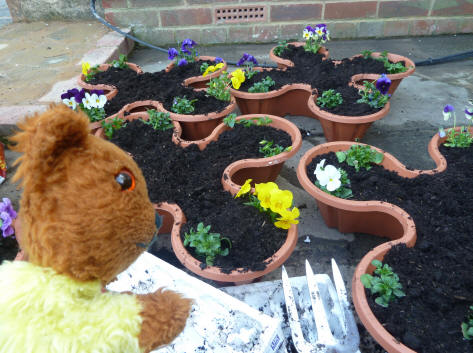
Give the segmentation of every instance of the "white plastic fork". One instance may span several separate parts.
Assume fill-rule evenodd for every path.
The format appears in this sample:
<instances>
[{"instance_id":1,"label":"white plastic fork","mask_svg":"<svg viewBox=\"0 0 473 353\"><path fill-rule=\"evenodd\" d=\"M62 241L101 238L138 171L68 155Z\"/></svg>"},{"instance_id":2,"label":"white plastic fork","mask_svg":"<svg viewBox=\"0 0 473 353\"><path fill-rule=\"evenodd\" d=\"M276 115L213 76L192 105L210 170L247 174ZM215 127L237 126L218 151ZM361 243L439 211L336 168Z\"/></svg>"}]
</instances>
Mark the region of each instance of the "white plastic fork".
<instances>
[{"instance_id":1,"label":"white plastic fork","mask_svg":"<svg viewBox=\"0 0 473 353\"><path fill-rule=\"evenodd\" d=\"M334 259L332 259L332 270L335 287L327 274L314 274L308 261L306 259L306 275L317 333L317 340L313 343L309 342L304 338L291 285L286 270L282 266L282 282L291 333L295 348L300 353L360 353L359 348L359 335L355 321L349 305L345 285L338 267Z\"/></svg>"}]
</instances>

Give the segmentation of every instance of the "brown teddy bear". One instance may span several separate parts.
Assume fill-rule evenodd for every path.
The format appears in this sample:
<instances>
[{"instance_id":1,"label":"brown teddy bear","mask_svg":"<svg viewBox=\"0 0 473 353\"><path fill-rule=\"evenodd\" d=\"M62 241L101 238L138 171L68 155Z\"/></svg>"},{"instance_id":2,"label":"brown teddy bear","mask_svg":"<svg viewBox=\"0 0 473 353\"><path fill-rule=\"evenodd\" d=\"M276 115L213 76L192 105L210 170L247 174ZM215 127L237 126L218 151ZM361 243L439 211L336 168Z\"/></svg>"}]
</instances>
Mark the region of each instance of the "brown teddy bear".
<instances>
[{"instance_id":1,"label":"brown teddy bear","mask_svg":"<svg viewBox=\"0 0 473 353\"><path fill-rule=\"evenodd\" d=\"M45 113L28 118L18 126L21 130L11 139L16 143L15 150L24 153L17 161L19 165L14 180L21 179L23 190L18 218L21 225L20 245L28 257L28 261L5 261L0 267L0 352L46 352L50 353L109 352L148 352L171 341L183 330L193 302L172 291L160 289L154 293L141 295L107 292L103 288L134 261L150 244L157 231L156 213L149 199L144 178L136 163L123 151L111 143L89 134L89 122L85 114L75 112L61 104L52 106Z\"/></svg>"}]
</instances>

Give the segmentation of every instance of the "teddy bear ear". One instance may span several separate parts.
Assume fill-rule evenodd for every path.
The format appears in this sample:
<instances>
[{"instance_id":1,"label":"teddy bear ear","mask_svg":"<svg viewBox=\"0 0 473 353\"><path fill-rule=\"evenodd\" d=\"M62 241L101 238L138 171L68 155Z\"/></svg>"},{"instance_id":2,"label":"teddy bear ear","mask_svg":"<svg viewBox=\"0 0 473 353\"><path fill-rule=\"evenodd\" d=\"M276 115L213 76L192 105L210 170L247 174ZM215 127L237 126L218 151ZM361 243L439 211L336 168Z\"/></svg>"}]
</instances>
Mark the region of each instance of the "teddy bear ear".
<instances>
[{"instance_id":1,"label":"teddy bear ear","mask_svg":"<svg viewBox=\"0 0 473 353\"><path fill-rule=\"evenodd\" d=\"M29 117L17 125L20 131L15 134L10 140L16 144L13 149L24 154L14 163L20 165L14 179L17 180L25 176L24 172L33 172L37 175L48 173L54 166L58 157L66 150L79 147L85 143L89 133L89 121L86 115L82 112L78 113L63 104L52 104L46 112Z\"/></svg>"}]
</instances>

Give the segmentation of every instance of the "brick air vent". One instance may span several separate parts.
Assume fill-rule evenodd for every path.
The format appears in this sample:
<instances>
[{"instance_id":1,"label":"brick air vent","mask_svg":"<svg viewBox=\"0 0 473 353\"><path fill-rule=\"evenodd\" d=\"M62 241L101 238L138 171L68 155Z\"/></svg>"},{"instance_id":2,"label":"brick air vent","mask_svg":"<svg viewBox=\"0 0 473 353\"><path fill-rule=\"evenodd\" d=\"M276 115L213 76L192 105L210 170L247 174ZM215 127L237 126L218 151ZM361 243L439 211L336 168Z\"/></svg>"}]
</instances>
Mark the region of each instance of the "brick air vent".
<instances>
[{"instance_id":1,"label":"brick air vent","mask_svg":"<svg viewBox=\"0 0 473 353\"><path fill-rule=\"evenodd\" d=\"M216 23L236 23L255 22L259 22L266 21L267 15L266 10L266 6L236 6L232 7L220 7L215 9L215 19Z\"/></svg>"}]
</instances>

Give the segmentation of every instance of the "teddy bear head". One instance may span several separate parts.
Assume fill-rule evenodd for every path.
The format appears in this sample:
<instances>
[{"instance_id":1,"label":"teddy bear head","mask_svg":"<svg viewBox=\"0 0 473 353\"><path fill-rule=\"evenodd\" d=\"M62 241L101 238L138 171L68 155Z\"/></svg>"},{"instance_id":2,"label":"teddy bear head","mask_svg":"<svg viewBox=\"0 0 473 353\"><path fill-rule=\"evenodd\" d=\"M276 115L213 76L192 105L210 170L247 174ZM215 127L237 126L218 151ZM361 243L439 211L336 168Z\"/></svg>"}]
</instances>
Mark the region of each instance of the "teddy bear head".
<instances>
[{"instance_id":1,"label":"teddy bear head","mask_svg":"<svg viewBox=\"0 0 473 353\"><path fill-rule=\"evenodd\" d=\"M22 192L19 215L21 226L20 245L28 255L29 261L37 265L53 268L57 273L65 274L80 281L99 280L105 284L114 279L116 275L128 267L147 247L156 233L156 213L149 199L146 184L140 169L130 156L113 144L90 134L88 117L84 114L76 112L64 105L50 105L46 112L25 119L23 123L18 124L20 131L11 139L17 145L13 148L23 154L16 162L19 166L15 175L15 180L21 179Z\"/></svg>"}]
</instances>

